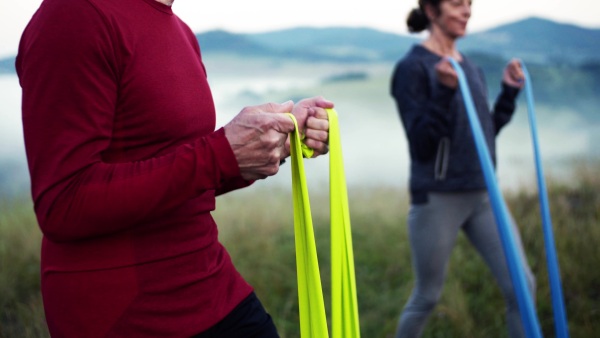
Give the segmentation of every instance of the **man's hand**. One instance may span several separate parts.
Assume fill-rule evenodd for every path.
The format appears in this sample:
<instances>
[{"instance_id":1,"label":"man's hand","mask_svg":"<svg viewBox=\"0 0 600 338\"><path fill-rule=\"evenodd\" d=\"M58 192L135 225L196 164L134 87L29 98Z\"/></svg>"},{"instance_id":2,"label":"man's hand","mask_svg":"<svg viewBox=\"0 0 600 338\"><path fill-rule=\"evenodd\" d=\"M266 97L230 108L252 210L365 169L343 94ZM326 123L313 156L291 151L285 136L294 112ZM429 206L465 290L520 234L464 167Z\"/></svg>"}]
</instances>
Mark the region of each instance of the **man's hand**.
<instances>
[{"instance_id":1,"label":"man's hand","mask_svg":"<svg viewBox=\"0 0 600 338\"><path fill-rule=\"evenodd\" d=\"M513 58L507 65L504 70L503 75L503 82L510 86L517 88L522 88L524 84L525 77L521 66L521 62L517 59Z\"/></svg>"},{"instance_id":2,"label":"man's hand","mask_svg":"<svg viewBox=\"0 0 600 338\"><path fill-rule=\"evenodd\" d=\"M232 148L239 166L242 177L247 180L263 179L276 174L279 169L280 159L285 158L289 152L285 146L288 134L294 130L293 121L285 113L292 111L294 106L292 100L282 104L269 103L257 106L246 107L224 127L225 134Z\"/></svg>"},{"instance_id":3,"label":"man's hand","mask_svg":"<svg viewBox=\"0 0 600 338\"><path fill-rule=\"evenodd\" d=\"M305 136L304 143L314 150L313 158L328 152L328 145L329 125L326 109L333 108L334 106L333 102L327 100L319 96L316 97L308 98L299 101L293 108L292 112L296 119L301 133Z\"/></svg>"}]
</instances>

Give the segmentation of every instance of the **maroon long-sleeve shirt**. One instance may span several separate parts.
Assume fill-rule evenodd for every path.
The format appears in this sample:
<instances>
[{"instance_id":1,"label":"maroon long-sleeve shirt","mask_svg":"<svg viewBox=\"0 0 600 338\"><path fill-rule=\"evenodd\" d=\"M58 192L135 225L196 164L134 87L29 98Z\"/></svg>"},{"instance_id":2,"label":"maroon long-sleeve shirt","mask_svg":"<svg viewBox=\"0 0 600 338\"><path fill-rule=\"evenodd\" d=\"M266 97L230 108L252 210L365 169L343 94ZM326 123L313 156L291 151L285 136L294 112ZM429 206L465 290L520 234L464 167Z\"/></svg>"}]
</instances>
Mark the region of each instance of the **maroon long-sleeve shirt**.
<instances>
[{"instance_id":1,"label":"maroon long-sleeve shirt","mask_svg":"<svg viewBox=\"0 0 600 338\"><path fill-rule=\"evenodd\" d=\"M100 336L130 332L149 332L159 336L184 336L202 331L220 320L252 290L236 272L227 253L218 241L217 228L210 214L215 206L215 195L248 185L240 176L238 165L222 129L215 131L215 110L196 38L189 28L168 7L153 0L45 0L23 33L16 64L23 93L23 126L36 215L43 234L42 255L42 289L48 325L56 336ZM90 296L97 288L105 297ZM153 298L158 292L165 297L159 302ZM134 275L118 283L115 278ZM115 303L111 302L109 294L115 294Z\"/></svg>"}]
</instances>

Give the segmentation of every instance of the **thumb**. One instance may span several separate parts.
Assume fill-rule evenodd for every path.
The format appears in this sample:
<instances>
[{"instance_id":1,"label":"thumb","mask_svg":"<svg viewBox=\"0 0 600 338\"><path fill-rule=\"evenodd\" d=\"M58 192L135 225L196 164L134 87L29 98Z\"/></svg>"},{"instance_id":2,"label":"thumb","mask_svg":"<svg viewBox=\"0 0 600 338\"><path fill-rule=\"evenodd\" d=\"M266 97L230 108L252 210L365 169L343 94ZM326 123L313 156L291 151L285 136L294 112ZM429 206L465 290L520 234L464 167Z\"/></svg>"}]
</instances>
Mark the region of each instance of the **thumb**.
<instances>
[{"instance_id":1,"label":"thumb","mask_svg":"<svg viewBox=\"0 0 600 338\"><path fill-rule=\"evenodd\" d=\"M291 113L293 109L294 105L294 102L291 100L289 100L285 102L281 104L280 104L282 111L279 112L286 113Z\"/></svg>"},{"instance_id":2,"label":"thumb","mask_svg":"<svg viewBox=\"0 0 600 338\"><path fill-rule=\"evenodd\" d=\"M269 116L273 121L272 128L278 132L288 134L295 130L295 125L293 120L286 114L282 113L280 114L270 114ZM293 107L293 102L292 105Z\"/></svg>"}]
</instances>

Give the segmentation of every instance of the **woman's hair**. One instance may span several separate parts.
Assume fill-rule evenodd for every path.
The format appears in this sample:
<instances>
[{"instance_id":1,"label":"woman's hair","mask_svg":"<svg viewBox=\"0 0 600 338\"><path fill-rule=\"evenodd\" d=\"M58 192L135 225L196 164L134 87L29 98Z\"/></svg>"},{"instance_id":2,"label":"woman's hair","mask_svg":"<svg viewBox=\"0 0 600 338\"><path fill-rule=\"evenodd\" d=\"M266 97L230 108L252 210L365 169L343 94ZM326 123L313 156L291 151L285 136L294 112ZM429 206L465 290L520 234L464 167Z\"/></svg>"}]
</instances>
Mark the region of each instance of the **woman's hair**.
<instances>
[{"instance_id":1,"label":"woman's hair","mask_svg":"<svg viewBox=\"0 0 600 338\"><path fill-rule=\"evenodd\" d=\"M425 12L425 5L430 4L439 15L440 8L439 7L442 0L419 0L418 3L419 7L412 9L407 18L406 23L408 27L409 32L413 33L417 33L422 31L428 28L430 22Z\"/></svg>"}]
</instances>

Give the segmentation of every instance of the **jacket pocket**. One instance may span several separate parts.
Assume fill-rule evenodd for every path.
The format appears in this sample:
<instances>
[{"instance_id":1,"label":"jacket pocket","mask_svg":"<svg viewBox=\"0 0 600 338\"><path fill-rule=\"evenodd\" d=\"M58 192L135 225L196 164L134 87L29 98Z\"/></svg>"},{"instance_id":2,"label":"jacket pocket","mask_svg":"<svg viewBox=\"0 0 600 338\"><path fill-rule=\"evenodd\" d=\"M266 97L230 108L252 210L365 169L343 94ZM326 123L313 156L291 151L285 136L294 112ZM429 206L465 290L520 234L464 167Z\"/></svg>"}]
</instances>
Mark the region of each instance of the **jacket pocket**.
<instances>
[{"instance_id":1,"label":"jacket pocket","mask_svg":"<svg viewBox=\"0 0 600 338\"><path fill-rule=\"evenodd\" d=\"M441 181L445 180L448 168L449 159L450 155L450 145L451 143L449 137L443 137L439 142L437 151L435 164L434 169L434 177L436 181Z\"/></svg>"}]
</instances>

